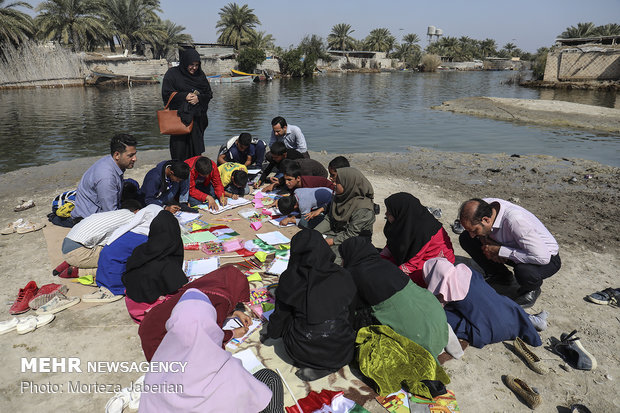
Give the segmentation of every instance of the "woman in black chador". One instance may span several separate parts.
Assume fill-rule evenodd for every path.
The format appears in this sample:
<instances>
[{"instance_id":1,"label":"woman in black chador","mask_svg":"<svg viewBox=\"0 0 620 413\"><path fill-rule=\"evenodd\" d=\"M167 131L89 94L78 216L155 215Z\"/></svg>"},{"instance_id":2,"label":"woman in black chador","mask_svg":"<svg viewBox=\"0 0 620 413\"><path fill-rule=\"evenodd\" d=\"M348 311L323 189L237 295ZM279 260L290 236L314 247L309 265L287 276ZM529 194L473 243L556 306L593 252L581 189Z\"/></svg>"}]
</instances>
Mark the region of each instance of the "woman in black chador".
<instances>
[{"instance_id":1,"label":"woman in black chador","mask_svg":"<svg viewBox=\"0 0 620 413\"><path fill-rule=\"evenodd\" d=\"M191 133L184 135L170 135L170 147L171 159L185 160L202 154L205 150L204 139L204 132L208 125L207 113L209 102L213 95L207 77L201 68L200 55L195 49L187 49L181 53L179 66L171 68L165 74L162 86L162 97L165 106L173 92L177 92L170 103L169 109L177 110L183 123L187 125L194 121Z\"/></svg>"}]
</instances>

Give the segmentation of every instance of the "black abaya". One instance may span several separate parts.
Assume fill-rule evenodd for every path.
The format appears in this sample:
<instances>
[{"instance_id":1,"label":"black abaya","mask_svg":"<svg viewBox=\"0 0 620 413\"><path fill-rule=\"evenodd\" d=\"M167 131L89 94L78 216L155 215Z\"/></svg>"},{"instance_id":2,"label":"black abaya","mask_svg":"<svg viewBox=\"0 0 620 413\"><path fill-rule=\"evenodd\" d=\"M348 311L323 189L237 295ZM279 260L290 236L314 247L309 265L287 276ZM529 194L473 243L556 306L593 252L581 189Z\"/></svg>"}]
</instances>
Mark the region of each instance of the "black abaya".
<instances>
[{"instance_id":1,"label":"black abaya","mask_svg":"<svg viewBox=\"0 0 620 413\"><path fill-rule=\"evenodd\" d=\"M170 135L170 145L171 159L185 160L202 154L205 150L204 139L204 132L208 125L207 109L212 96L212 92L207 78L200 65L193 76L187 69L192 62L200 62L200 56L195 49L188 49L181 53L179 66L171 68L165 74L162 85L162 97L165 105L172 93L177 92L170 104L169 109L178 110L182 121L187 125L193 120L194 124L190 135ZM187 94L192 92L198 95L199 104L193 105L186 101Z\"/></svg>"}]
</instances>

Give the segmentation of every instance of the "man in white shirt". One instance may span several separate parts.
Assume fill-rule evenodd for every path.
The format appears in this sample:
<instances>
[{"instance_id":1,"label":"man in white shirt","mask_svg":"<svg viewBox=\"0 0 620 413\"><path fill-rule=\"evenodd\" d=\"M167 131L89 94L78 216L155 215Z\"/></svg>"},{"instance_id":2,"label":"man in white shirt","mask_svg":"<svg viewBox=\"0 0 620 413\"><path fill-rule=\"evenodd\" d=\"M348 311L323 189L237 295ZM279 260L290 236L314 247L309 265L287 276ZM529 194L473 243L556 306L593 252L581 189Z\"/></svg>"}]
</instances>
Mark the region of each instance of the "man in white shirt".
<instances>
[{"instance_id":1,"label":"man in white shirt","mask_svg":"<svg viewBox=\"0 0 620 413\"><path fill-rule=\"evenodd\" d=\"M283 117L277 116L271 121L272 131L270 139L269 146L276 142L283 142L287 148L295 149L302 154L305 158L309 158L309 155L307 151L307 146L305 138L300 128L294 125L289 125Z\"/></svg>"},{"instance_id":2,"label":"man in white shirt","mask_svg":"<svg viewBox=\"0 0 620 413\"><path fill-rule=\"evenodd\" d=\"M492 198L479 199L475 198L462 203L459 213L459 219L466 232L462 233L459 239L461 246L482 268L491 277L491 281L505 284L512 282L512 274L505 264L513 266L516 280L520 286L517 296L514 300L524 308L532 307L541 292L540 288L544 279L550 277L560 269L561 263L557 241L535 215L523 208L502 199Z\"/></svg>"}]
</instances>

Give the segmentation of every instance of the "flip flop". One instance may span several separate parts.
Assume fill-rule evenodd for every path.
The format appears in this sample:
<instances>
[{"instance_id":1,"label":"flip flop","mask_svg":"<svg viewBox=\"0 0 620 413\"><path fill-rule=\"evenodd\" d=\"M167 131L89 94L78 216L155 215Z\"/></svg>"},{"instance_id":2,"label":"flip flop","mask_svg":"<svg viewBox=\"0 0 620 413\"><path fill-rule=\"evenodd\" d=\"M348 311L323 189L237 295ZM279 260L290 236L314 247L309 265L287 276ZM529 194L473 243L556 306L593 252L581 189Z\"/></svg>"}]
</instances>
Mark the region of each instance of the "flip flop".
<instances>
[{"instance_id":1,"label":"flip flop","mask_svg":"<svg viewBox=\"0 0 620 413\"><path fill-rule=\"evenodd\" d=\"M601 305L609 305L618 306L620 303L620 289L606 288L606 289L591 294L585 297L588 301Z\"/></svg>"},{"instance_id":2,"label":"flip flop","mask_svg":"<svg viewBox=\"0 0 620 413\"><path fill-rule=\"evenodd\" d=\"M26 200L22 200L21 204L20 204L13 208L15 212L20 212L26 210L35 206L35 204L33 200L32 199L27 201Z\"/></svg>"},{"instance_id":3,"label":"flip flop","mask_svg":"<svg viewBox=\"0 0 620 413\"><path fill-rule=\"evenodd\" d=\"M17 227L15 231L19 234L22 234L39 230L45 227L47 225L44 223L34 223L30 221L27 221Z\"/></svg>"},{"instance_id":4,"label":"flip flop","mask_svg":"<svg viewBox=\"0 0 620 413\"><path fill-rule=\"evenodd\" d=\"M15 221L9 224L0 231L1 235L7 235L11 234L15 232L18 226L22 225L25 223L23 218L20 218Z\"/></svg>"}]
</instances>

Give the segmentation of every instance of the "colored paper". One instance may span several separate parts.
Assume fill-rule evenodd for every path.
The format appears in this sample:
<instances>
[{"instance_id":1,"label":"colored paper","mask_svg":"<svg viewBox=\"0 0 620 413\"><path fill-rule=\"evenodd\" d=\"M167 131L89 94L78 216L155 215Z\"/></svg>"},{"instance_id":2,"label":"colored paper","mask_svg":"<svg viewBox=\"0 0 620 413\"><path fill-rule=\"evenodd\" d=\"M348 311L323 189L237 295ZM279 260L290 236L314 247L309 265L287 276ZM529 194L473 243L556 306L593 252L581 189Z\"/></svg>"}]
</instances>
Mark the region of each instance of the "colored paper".
<instances>
[{"instance_id":1,"label":"colored paper","mask_svg":"<svg viewBox=\"0 0 620 413\"><path fill-rule=\"evenodd\" d=\"M262 251L259 251L254 254L254 255L259 261L264 263L265 262L267 257L267 253Z\"/></svg>"},{"instance_id":2,"label":"colored paper","mask_svg":"<svg viewBox=\"0 0 620 413\"><path fill-rule=\"evenodd\" d=\"M248 282L261 281L262 281L262 278L259 273L253 273L247 278L248 280Z\"/></svg>"},{"instance_id":3,"label":"colored paper","mask_svg":"<svg viewBox=\"0 0 620 413\"><path fill-rule=\"evenodd\" d=\"M252 222L250 226L255 230L260 230L258 229L262 228L262 223L259 221L255 221L257 222Z\"/></svg>"}]
</instances>

